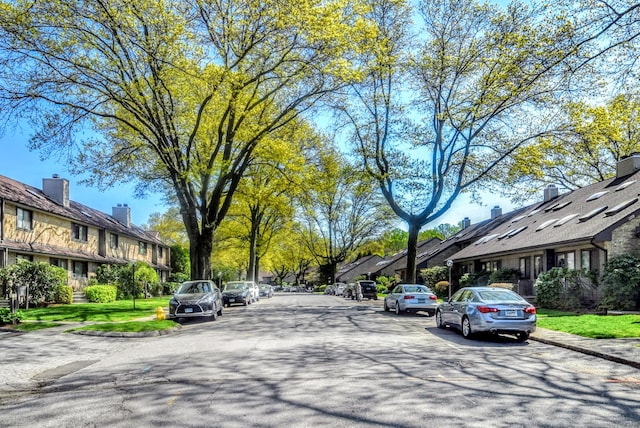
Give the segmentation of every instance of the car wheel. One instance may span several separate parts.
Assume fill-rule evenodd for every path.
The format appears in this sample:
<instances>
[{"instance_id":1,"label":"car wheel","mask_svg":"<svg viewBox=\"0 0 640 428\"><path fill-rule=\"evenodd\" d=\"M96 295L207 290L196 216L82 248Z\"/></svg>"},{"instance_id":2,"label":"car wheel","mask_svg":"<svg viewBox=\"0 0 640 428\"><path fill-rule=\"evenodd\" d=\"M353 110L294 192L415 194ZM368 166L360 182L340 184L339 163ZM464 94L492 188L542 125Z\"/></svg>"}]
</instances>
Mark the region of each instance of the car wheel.
<instances>
[{"instance_id":1,"label":"car wheel","mask_svg":"<svg viewBox=\"0 0 640 428\"><path fill-rule=\"evenodd\" d=\"M470 338L472 334L471 332L471 328L469 318L465 316L462 320L461 332L462 332L463 337L468 338Z\"/></svg>"},{"instance_id":2,"label":"car wheel","mask_svg":"<svg viewBox=\"0 0 640 428\"><path fill-rule=\"evenodd\" d=\"M385 312L389 312L390 310L390 309L387 304L386 299L384 302L384 310Z\"/></svg>"},{"instance_id":3,"label":"car wheel","mask_svg":"<svg viewBox=\"0 0 640 428\"><path fill-rule=\"evenodd\" d=\"M402 312L402 310L401 309L398 301L396 301L395 308L395 313L396 315L400 315Z\"/></svg>"},{"instance_id":4,"label":"car wheel","mask_svg":"<svg viewBox=\"0 0 640 428\"><path fill-rule=\"evenodd\" d=\"M378 300L378 296L377 295L373 297L373 300Z\"/></svg>"},{"instance_id":5,"label":"car wheel","mask_svg":"<svg viewBox=\"0 0 640 428\"><path fill-rule=\"evenodd\" d=\"M442 315L441 311L437 311L435 315L436 319L436 326L439 328L445 328L445 324L444 324L442 319Z\"/></svg>"},{"instance_id":6,"label":"car wheel","mask_svg":"<svg viewBox=\"0 0 640 428\"><path fill-rule=\"evenodd\" d=\"M220 307L218 311L218 316L222 316L223 314L223 305L220 305Z\"/></svg>"},{"instance_id":7,"label":"car wheel","mask_svg":"<svg viewBox=\"0 0 640 428\"><path fill-rule=\"evenodd\" d=\"M519 342L523 342L529 339L529 333L527 332L518 332L516 335L516 337Z\"/></svg>"}]
</instances>

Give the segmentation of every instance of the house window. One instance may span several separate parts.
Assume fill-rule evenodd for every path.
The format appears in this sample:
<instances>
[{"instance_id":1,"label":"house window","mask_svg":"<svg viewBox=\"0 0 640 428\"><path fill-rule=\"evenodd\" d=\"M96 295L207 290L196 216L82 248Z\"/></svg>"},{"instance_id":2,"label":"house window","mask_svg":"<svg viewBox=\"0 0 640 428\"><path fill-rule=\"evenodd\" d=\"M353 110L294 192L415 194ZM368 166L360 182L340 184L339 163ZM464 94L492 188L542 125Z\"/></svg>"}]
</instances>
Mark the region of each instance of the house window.
<instances>
[{"instance_id":1,"label":"house window","mask_svg":"<svg viewBox=\"0 0 640 428\"><path fill-rule=\"evenodd\" d=\"M32 211L17 207L17 228L25 230L32 230Z\"/></svg>"},{"instance_id":2,"label":"house window","mask_svg":"<svg viewBox=\"0 0 640 428\"><path fill-rule=\"evenodd\" d=\"M27 261L32 262L33 260L33 256L31 255L20 254L16 254L16 260L19 261Z\"/></svg>"},{"instance_id":3,"label":"house window","mask_svg":"<svg viewBox=\"0 0 640 428\"><path fill-rule=\"evenodd\" d=\"M521 276L524 279L529 279L531 276L531 262L530 257L524 257L519 259L519 268Z\"/></svg>"},{"instance_id":4,"label":"house window","mask_svg":"<svg viewBox=\"0 0 640 428\"><path fill-rule=\"evenodd\" d=\"M118 235L116 234L110 234L110 248L115 249L117 249L119 244Z\"/></svg>"},{"instance_id":5,"label":"house window","mask_svg":"<svg viewBox=\"0 0 640 428\"><path fill-rule=\"evenodd\" d=\"M501 269L501 261L497 260L499 261L492 261L491 264L491 271L497 271Z\"/></svg>"},{"instance_id":6,"label":"house window","mask_svg":"<svg viewBox=\"0 0 640 428\"><path fill-rule=\"evenodd\" d=\"M50 265L55 266L68 270L68 261L65 259L54 258L50 258Z\"/></svg>"},{"instance_id":7,"label":"house window","mask_svg":"<svg viewBox=\"0 0 640 428\"><path fill-rule=\"evenodd\" d=\"M89 227L78 224L72 223L72 237L73 239L86 242L88 239L88 228Z\"/></svg>"},{"instance_id":8,"label":"house window","mask_svg":"<svg viewBox=\"0 0 640 428\"><path fill-rule=\"evenodd\" d=\"M147 243L140 241L139 242L139 251L138 251L140 255L146 255L147 253Z\"/></svg>"},{"instance_id":9,"label":"house window","mask_svg":"<svg viewBox=\"0 0 640 428\"><path fill-rule=\"evenodd\" d=\"M87 262L75 261L73 263L73 277L76 278L86 278L88 275L88 267Z\"/></svg>"},{"instance_id":10,"label":"house window","mask_svg":"<svg viewBox=\"0 0 640 428\"><path fill-rule=\"evenodd\" d=\"M567 253L556 253L556 266L569 269L575 269L575 252L569 252Z\"/></svg>"},{"instance_id":11,"label":"house window","mask_svg":"<svg viewBox=\"0 0 640 428\"><path fill-rule=\"evenodd\" d=\"M163 247L159 246L158 249L158 254L160 258L163 258Z\"/></svg>"},{"instance_id":12,"label":"house window","mask_svg":"<svg viewBox=\"0 0 640 428\"><path fill-rule=\"evenodd\" d=\"M541 255L537 255L535 256L534 257L534 278L537 278L543 271L543 256Z\"/></svg>"},{"instance_id":13,"label":"house window","mask_svg":"<svg viewBox=\"0 0 640 428\"><path fill-rule=\"evenodd\" d=\"M592 251L590 250L582 250L581 253L581 268L584 270L591 270L592 268L592 260L591 262Z\"/></svg>"}]
</instances>

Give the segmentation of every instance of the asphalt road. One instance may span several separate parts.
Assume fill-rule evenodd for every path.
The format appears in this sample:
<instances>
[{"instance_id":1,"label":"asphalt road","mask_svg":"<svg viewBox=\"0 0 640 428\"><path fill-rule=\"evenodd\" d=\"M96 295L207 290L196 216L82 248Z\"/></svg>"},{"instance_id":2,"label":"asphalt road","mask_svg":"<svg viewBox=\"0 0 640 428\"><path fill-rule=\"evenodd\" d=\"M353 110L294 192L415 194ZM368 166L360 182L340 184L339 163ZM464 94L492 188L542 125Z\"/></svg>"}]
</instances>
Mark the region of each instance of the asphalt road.
<instances>
[{"instance_id":1,"label":"asphalt road","mask_svg":"<svg viewBox=\"0 0 640 428\"><path fill-rule=\"evenodd\" d=\"M250 306L226 308L224 316L213 322L188 321L180 331L167 336L126 339L72 335L54 331L0 335L0 427L28 426L33 427L161 427L165 426L224 427L429 427L514 427L639 426L640 420L640 370L537 342L519 343L510 338L466 340L454 331L436 329L434 320L423 315L397 315L383 312L379 302L355 302L338 297L301 294L281 294Z\"/></svg>"}]
</instances>

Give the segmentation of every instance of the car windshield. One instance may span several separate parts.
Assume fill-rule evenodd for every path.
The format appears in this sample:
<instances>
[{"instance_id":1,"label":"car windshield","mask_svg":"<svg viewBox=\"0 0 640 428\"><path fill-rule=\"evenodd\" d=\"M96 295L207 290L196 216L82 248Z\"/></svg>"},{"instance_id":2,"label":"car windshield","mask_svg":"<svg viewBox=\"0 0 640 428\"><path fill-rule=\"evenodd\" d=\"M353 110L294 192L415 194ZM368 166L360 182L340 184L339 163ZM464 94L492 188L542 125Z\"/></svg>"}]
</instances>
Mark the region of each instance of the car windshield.
<instances>
[{"instance_id":1,"label":"car windshield","mask_svg":"<svg viewBox=\"0 0 640 428\"><path fill-rule=\"evenodd\" d=\"M210 291L209 283L196 282L198 283L183 283L178 290L178 294L192 294L205 293Z\"/></svg>"},{"instance_id":2,"label":"car windshield","mask_svg":"<svg viewBox=\"0 0 640 428\"><path fill-rule=\"evenodd\" d=\"M265 285L260 286L261 289L267 289L271 286Z\"/></svg>"},{"instance_id":3,"label":"car windshield","mask_svg":"<svg viewBox=\"0 0 640 428\"><path fill-rule=\"evenodd\" d=\"M418 293L416 292L423 293L428 293L429 291L430 290L426 287L417 285L415 286L405 286L403 290L407 293Z\"/></svg>"},{"instance_id":4,"label":"car windshield","mask_svg":"<svg viewBox=\"0 0 640 428\"><path fill-rule=\"evenodd\" d=\"M224 290L241 290L245 288L245 287L244 283L227 283L225 286Z\"/></svg>"},{"instance_id":5,"label":"car windshield","mask_svg":"<svg viewBox=\"0 0 640 428\"><path fill-rule=\"evenodd\" d=\"M482 291L478 293L482 301L489 302L503 302L507 301L511 302L520 301L523 299L520 296L507 290L491 290L487 291Z\"/></svg>"}]
</instances>

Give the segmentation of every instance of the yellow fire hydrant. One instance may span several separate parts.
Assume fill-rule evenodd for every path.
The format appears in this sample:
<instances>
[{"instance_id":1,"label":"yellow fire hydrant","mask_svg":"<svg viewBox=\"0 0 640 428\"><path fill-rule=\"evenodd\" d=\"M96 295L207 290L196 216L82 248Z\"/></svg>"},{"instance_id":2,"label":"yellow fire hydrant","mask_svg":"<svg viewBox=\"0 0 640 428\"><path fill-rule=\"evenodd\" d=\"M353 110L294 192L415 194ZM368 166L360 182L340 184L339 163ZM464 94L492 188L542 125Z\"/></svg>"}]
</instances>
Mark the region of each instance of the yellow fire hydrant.
<instances>
[{"instance_id":1,"label":"yellow fire hydrant","mask_svg":"<svg viewBox=\"0 0 640 428\"><path fill-rule=\"evenodd\" d=\"M164 307L157 307L156 310L156 319L159 320L165 320L165 314L163 308Z\"/></svg>"}]
</instances>

